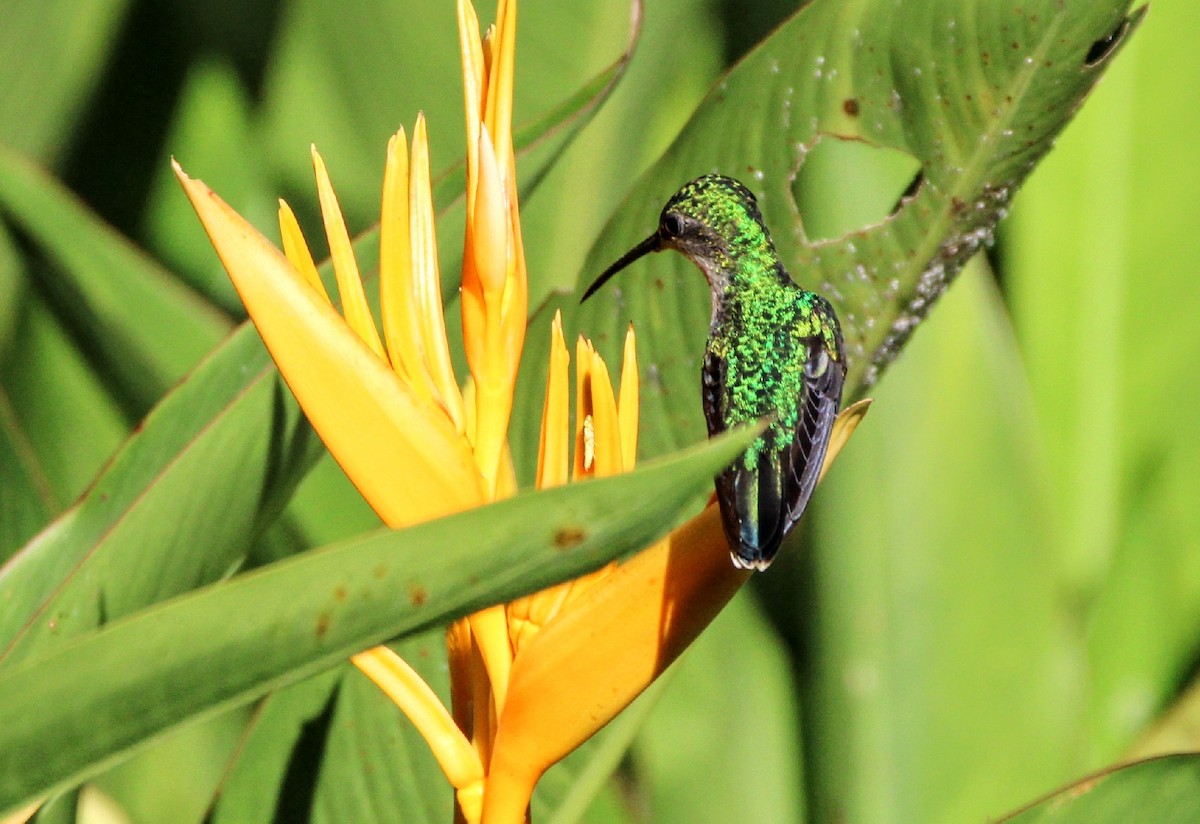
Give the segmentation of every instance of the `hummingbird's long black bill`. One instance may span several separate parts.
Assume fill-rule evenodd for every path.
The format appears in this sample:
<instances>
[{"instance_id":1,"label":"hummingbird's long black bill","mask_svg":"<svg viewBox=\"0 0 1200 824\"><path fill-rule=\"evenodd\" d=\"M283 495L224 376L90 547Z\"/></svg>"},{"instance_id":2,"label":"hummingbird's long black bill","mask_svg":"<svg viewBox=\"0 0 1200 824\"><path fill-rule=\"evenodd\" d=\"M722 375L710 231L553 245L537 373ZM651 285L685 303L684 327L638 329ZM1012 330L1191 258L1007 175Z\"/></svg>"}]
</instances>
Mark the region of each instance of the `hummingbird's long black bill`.
<instances>
[{"instance_id":1,"label":"hummingbird's long black bill","mask_svg":"<svg viewBox=\"0 0 1200 824\"><path fill-rule=\"evenodd\" d=\"M610 278L633 262L649 253L659 251L662 247L660 235L656 232L629 251L605 270L598 277L588 288L580 299L581 304L602 287Z\"/></svg>"}]
</instances>

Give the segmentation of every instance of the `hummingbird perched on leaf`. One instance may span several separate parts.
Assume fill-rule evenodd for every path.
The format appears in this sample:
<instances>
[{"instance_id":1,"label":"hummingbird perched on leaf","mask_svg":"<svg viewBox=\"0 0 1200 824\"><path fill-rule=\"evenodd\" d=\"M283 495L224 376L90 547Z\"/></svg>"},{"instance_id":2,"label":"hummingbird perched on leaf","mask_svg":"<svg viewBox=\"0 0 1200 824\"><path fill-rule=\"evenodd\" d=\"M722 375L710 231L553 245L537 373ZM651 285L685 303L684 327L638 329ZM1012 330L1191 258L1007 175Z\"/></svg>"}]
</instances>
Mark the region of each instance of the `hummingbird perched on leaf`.
<instances>
[{"instance_id":1,"label":"hummingbird perched on leaf","mask_svg":"<svg viewBox=\"0 0 1200 824\"><path fill-rule=\"evenodd\" d=\"M762 571L770 565L783 539L803 514L819 475L841 399L846 363L840 326L830 302L796 284L782 264L752 193L739 181L720 175L706 175L684 185L663 207L656 232L608 267L584 293L583 302L619 271L648 253L672 248L687 257L705 275L711 292L712 315L702 368L703 407L710 437L736 425L768 419L768 429L714 481L734 566Z\"/></svg>"}]
</instances>

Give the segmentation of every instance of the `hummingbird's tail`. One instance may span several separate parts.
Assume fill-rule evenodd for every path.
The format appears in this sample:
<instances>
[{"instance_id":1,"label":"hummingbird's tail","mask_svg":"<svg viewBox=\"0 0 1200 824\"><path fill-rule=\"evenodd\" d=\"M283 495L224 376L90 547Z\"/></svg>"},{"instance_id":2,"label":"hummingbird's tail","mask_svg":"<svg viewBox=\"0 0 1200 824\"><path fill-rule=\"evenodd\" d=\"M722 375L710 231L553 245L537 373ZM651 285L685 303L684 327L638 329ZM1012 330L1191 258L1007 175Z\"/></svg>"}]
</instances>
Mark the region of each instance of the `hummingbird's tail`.
<instances>
[{"instance_id":1,"label":"hummingbird's tail","mask_svg":"<svg viewBox=\"0 0 1200 824\"><path fill-rule=\"evenodd\" d=\"M731 549L731 558L735 567L760 571L764 570L771 564L789 528L789 508L784 498L778 459L769 449L761 449L756 461L747 467L742 457L716 479L717 494L721 504L724 527Z\"/></svg>"}]
</instances>

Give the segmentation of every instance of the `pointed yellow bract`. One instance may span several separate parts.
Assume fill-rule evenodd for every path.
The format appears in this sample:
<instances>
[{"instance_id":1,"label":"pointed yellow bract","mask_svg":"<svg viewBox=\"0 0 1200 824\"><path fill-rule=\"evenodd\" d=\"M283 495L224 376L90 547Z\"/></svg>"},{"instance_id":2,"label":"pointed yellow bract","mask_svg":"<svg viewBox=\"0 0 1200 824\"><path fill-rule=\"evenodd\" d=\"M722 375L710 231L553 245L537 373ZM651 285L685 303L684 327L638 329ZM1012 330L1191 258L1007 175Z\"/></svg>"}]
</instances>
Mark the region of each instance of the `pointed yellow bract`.
<instances>
[{"instance_id":1,"label":"pointed yellow bract","mask_svg":"<svg viewBox=\"0 0 1200 824\"><path fill-rule=\"evenodd\" d=\"M565 484L569 479L569 380L568 369L570 360L563 333L561 313L556 312L552 322L551 343L546 391L544 399L536 483L538 489L545 489Z\"/></svg>"},{"instance_id":2,"label":"pointed yellow bract","mask_svg":"<svg viewBox=\"0 0 1200 824\"><path fill-rule=\"evenodd\" d=\"M313 145L311 152L317 183L322 214L340 296L347 323L379 358L386 358L381 340L369 308L345 223L323 160Z\"/></svg>"},{"instance_id":3,"label":"pointed yellow bract","mask_svg":"<svg viewBox=\"0 0 1200 824\"><path fill-rule=\"evenodd\" d=\"M497 10L498 23L488 44L480 41L476 14L468 0L458 0L460 51L463 67L467 141L467 221L462 274L462 306L465 353L475 385L475 452L478 466L492 493L496 493L519 359L524 339L528 296L524 252L520 229L511 124L517 5L515 0L501 0Z\"/></svg>"},{"instance_id":4,"label":"pointed yellow bract","mask_svg":"<svg viewBox=\"0 0 1200 824\"><path fill-rule=\"evenodd\" d=\"M435 391L426 363L418 311L414 297L413 250L411 239L409 205L409 163L407 139L401 128L388 142L381 207L380 232L380 303L384 337L395 369L423 400L432 400Z\"/></svg>"},{"instance_id":5,"label":"pointed yellow bract","mask_svg":"<svg viewBox=\"0 0 1200 824\"><path fill-rule=\"evenodd\" d=\"M352 662L391 698L410 718L431 747L441 767L453 786L469 789L481 783L484 777L483 768L477 753L433 691L403 659L387 646L379 646L354 656Z\"/></svg>"},{"instance_id":6,"label":"pointed yellow bract","mask_svg":"<svg viewBox=\"0 0 1200 824\"><path fill-rule=\"evenodd\" d=\"M463 343L470 375L461 386L454 373L442 305L426 124L418 115L409 147L402 129L388 143L381 206L379 265L380 335L327 168L314 147L312 154L322 215L342 309L334 309L292 209L280 201L281 253L205 186L174 167L252 319L304 413L347 475L387 525L401 527L493 501L517 489L507 435L525 330L528 298L511 127L516 19L516 0L500 0L497 26L481 41L476 14L468 0L458 0L467 136L466 224L461 277ZM411 667L385 646L354 655L354 664L389 696L423 734L456 794L458 819L473 824L522 824L535 784L545 769L585 741L647 687L712 619L751 574L733 568L715 504L634 558L515 601L481 610L447 628L452 704L448 710ZM636 340L632 326L626 335L617 393L604 360L582 335L576 343L575 418L571 421L570 358L559 314L553 320L537 467L539 489L633 470L638 450L639 391ZM847 408L835 423L824 472L867 410L865 402Z\"/></svg>"},{"instance_id":7,"label":"pointed yellow bract","mask_svg":"<svg viewBox=\"0 0 1200 824\"><path fill-rule=\"evenodd\" d=\"M412 285L418 322L428 373L437 391L437 398L461 433L466 427L460 391L452 366L443 312L430 174L427 130L423 115L419 115L414 131L409 191L410 239L412 250Z\"/></svg>"},{"instance_id":8,"label":"pointed yellow bract","mask_svg":"<svg viewBox=\"0 0 1200 824\"><path fill-rule=\"evenodd\" d=\"M279 199L279 220L282 244L285 255L292 264L310 285L328 302L329 297L294 213L285 201Z\"/></svg>"},{"instance_id":9,"label":"pointed yellow bract","mask_svg":"<svg viewBox=\"0 0 1200 824\"><path fill-rule=\"evenodd\" d=\"M636 337L632 323L628 330L625 340L618 407L623 467L624 471L632 471L636 462L638 439L640 398L639 393L638 366L636 351Z\"/></svg>"},{"instance_id":10,"label":"pointed yellow bract","mask_svg":"<svg viewBox=\"0 0 1200 824\"><path fill-rule=\"evenodd\" d=\"M366 500L389 526L404 526L479 505L486 499L469 446L444 416L418 397L277 249L201 182L191 179L176 165L176 172L269 351L319 436Z\"/></svg>"}]
</instances>

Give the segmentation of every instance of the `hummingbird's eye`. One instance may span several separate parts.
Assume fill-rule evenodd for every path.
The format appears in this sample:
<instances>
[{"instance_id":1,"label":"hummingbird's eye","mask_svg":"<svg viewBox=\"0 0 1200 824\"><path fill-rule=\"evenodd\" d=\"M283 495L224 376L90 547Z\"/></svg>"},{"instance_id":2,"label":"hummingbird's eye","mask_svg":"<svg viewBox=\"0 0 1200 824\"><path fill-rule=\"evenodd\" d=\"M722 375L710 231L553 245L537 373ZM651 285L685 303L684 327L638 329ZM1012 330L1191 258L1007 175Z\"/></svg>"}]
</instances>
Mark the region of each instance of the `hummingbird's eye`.
<instances>
[{"instance_id":1,"label":"hummingbird's eye","mask_svg":"<svg viewBox=\"0 0 1200 824\"><path fill-rule=\"evenodd\" d=\"M669 213L662 218L660 231L664 238L675 238L680 236L684 233L685 226L683 218L679 214L673 213Z\"/></svg>"}]
</instances>

